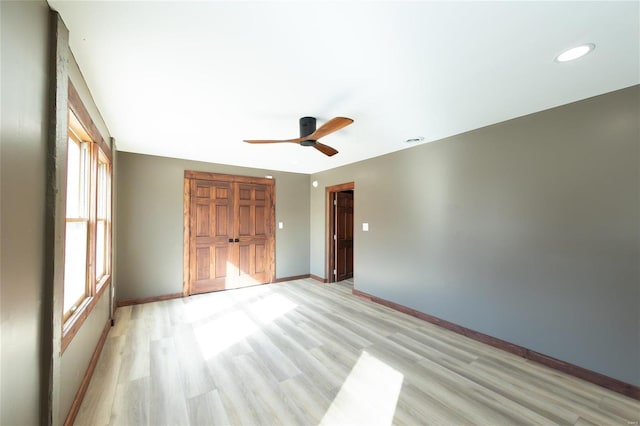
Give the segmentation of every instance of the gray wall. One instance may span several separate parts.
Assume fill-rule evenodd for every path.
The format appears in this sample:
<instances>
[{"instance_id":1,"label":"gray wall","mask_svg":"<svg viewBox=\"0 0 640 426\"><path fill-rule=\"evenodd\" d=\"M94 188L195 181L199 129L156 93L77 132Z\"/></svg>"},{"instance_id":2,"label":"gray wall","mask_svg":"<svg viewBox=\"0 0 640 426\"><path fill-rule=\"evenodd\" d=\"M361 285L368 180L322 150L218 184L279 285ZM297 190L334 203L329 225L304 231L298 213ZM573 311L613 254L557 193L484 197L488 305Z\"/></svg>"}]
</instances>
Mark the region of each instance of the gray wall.
<instances>
[{"instance_id":1,"label":"gray wall","mask_svg":"<svg viewBox=\"0 0 640 426\"><path fill-rule=\"evenodd\" d=\"M639 86L629 88L311 176L320 186L311 190L311 273L324 276L324 186L355 180L355 287L360 290L636 385L640 385L640 320L640 260ZM371 230L363 233L361 223L368 222Z\"/></svg>"},{"instance_id":2,"label":"gray wall","mask_svg":"<svg viewBox=\"0 0 640 426\"><path fill-rule=\"evenodd\" d=\"M0 425L34 425L40 422L40 385L46 381L42 376L40 352L44 273L44 239L46 178L45 174L47 134L48 80L48 8L44 2L4 2L0 3L1 25L1 151L0 155L1 205L0 303L1 335Z\"/></svg>"},{"instance_id":3,"label":"gray wall","mask_svg":"<svg viewBox=\"0 0 640 426\"><path fill-rule=\"evenodd\" d=\"M118 254L116 269L116 300L150 297L182 292L183 274L183 179L185 170L189 170L261 177L271 175L275 179L276 191L276 222L284 221L284 229L276 229L276 279L309 273L309 206L308 175L247 168L128 153L118 151L117 202L117 219L116 250Z\"/></svg>"},{"instance_id":4,"label":"gray wall","mask_svg":"<svg viewBox=\"0 0 640 426\"><path fill-rule=\"evenodd\" d=\"M50 360L52 354L45 351L42 342L52 337L43 332L43 312L52 304L49 277L45 277L45 217L48 115L49 75L49 9L45 1L16 2L0 1L2 50L1 149L1 239L2 243L0 276L1 355L0 425L39 425L42 390L46 396L48 380L42 365ZM51 373L57 382L53 388L60 392L59 407L53 408L61 417L52 421L60 423L64 421L103 329L109 318L108 289L62 356L59 370ZM94 104L89 91L75 62L70 55L68 73L97 126L108 141L108 131Z\"/></svg>"},{"instance_id":5,"label":"gray wall","mask_svg":"<svg viewBox=\"0 0 640 426\"><path fill-rule=\"evenodd\" d=\"M95 307L63 354L61 361L60 390L60 417L57 424L63 425L70 408L74 400L89 363L91 357L97 345L102 332L109 317L109 302L108 295L109 289L106 289L104 294Z\"/></svg>"}]
</instances>

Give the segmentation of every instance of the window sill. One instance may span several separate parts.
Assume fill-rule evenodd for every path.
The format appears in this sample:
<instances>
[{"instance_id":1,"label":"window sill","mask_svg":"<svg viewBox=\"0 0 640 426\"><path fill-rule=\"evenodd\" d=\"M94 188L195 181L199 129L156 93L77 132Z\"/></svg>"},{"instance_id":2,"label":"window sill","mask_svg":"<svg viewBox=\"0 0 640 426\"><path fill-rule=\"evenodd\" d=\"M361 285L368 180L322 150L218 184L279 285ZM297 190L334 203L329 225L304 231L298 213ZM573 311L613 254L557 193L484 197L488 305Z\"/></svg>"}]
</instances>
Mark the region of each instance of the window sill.
<instances>
[{"instance_id":1,"label":"window sill","mask_svg":"<svg viewBox=\"0 0 640 426\"><path fill-rule=\"evenodd\" d=\"M84 322L97 304L111 282L111 276L104 276L98 283L96 293L95 295L85 299L78 308L63 324L61 350L61 354L65 352L66 349L82 326Z\"/></svg>"}]
</instances>

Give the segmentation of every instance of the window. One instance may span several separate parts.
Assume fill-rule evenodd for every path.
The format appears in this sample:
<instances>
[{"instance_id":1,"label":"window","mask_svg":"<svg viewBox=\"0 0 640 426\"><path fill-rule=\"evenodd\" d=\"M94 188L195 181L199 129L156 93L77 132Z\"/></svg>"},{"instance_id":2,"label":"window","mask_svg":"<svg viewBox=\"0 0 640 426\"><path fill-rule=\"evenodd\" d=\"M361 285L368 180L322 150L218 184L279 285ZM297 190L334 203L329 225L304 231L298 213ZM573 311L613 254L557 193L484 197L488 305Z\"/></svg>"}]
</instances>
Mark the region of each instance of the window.
<instances>
[{"instance_id":1,"label":"window","mask_svg":"<svg viewBox=\"0 0 640 426\"><path fill-rule=\"evenodd\" d=\"M66 227L65 244L64 301L64 316L65 320L72 314L88 295L87 266L89 262L89 210L90 205L89 198L90 181L89 154L89 142L81 141L76 134L70 131L68 140L67 169Z\"/></svg>"},{"instance_id":2,"label":"window","mask_svg":"<svg viewBox=\"0 0 640 426\"><path fill-rule=\"evenodd\" d=\"M95 279L99 286L104 285L104 279L108 274L110 262L110 208L111 204L110 183L110 165L104 153L100 151L98 157L97 180L97 195L96 228L96 255L95 268L96 272Z\"/></svg>"},{"instance_id":3,"label":"window","mask_svg":"<svg viewBox=\"0 0 640 426\"><path fill-rule=\"evenodd\" d=\"M69 122L67 152L66 213L64 257L63 302L63 351L110 282L111 260L111 171L110 150L101 137L73 89L70 87L70 106L68 114Z\"/></svg>"}]
</instances>

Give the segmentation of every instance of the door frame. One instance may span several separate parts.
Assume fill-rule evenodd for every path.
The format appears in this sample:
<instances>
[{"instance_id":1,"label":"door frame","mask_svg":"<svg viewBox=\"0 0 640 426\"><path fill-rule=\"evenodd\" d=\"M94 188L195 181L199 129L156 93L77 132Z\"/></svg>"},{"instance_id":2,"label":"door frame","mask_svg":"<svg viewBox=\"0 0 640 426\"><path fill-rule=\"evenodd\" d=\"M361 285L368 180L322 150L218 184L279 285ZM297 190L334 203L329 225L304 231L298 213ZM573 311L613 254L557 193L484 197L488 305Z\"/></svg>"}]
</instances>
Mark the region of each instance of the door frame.
<instances>
[{"instance_id":1,"label":"door frame","mask_svg":"<svg viewBox=\"0 0 640 426\"><path fill-rule=\"evenodd\" d=\"M355 185L354 181L326 187L325 190L325 203L326 209L325 218L325 234L326 238L325 243L325 281L328 283L333 283L337 279L333 272L336 268L335 261L335 245L333 237L336 231L336 226L334 216L334 201L336 198L338 192L350 190L354 190L354 201L355 199Z\"/></svg>"},{"instance_id":2,"label":"door frame","mask_svg":"<svg viewBox=\"0 0 640 426\"><path fill-rule=\"evenodd\" d=\"M183 288L182 295L185 297L190 295L190 290L189 286L190 278L190 252L189 248L190 244L191 202L191 180L207 180L231 182L236 183L259 184L268 185L271 189L271 215L272 221L268 224L272 238L272 242L269 246L269 251L267 255L269 261L267 266L268 270L267 275L269 278L269 282L275 282L275 179L214 173L210 172L201 172L189 170L184 170L184 177L183 204Z\"/></svg>"}]
</instances>

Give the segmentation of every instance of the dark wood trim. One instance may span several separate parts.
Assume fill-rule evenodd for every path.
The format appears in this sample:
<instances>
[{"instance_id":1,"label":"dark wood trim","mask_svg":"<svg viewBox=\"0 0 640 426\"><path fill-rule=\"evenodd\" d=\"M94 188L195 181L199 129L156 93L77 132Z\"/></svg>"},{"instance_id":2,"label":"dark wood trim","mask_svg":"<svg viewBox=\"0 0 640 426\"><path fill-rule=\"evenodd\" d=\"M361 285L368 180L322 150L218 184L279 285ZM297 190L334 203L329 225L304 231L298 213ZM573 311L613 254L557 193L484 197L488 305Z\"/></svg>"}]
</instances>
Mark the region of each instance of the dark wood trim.
<instances>
[{"instance_id":1,"label":"dark wood trim","mask_svg":"<svg viewBox=\"0 0 640 426\"><path fill-rule=\"evenodd\" d=\"M91 117L74 85L69 80L68 89L68 93L69 107L74 113L94 143L98 145L103 153L108 157L110 163L112 163L112 154L111 149L105 141Z\"/></svg>"},{"instance_id":2,"label":"dark wood trim","mask_svg":"<svg viewBox=\"0 0 640 426\"><path fill-rule=\"evenodd\" d=\"M110 203L108 222L109 254L109 261L107 267L107 271L109 271L109 276L113 276L114 252L113 236L114 214L115 202L114 204L115 184L115 162L113 158L110 162L109 197ZM111 282L108 295L109 299L110 315L112 326L115 324L115 315L116 307L114 302L115 290L113 282ZM115 138L110 137L110 146L115 153Z\"/></svg>"},{"instance_id":3,"label":"dark wood trim","mask_svg":"<svg viewBox=\"0 0 640 426\"><path fill-rule=\"evenodd\" d=\"M113 242L113 236L115 205L116 205L115 201L116 185L115 186L116 166L117 160L115 156L111 162L111 175L109 181L110 186L109 189L109 197L111 198L111 202L109 214L109 221L111 224L109 227L109 275L113 277L113 267L115 258L115 248ZM111 326L115 325L116 311L116 306L115 302L116 290L113 280L109 292L109 303L111 322ZM115 138L109 138L109 143L113 152L117 152Z\"/></svg>"},{"instance_id":4,"label":"dark wood trim","mask_svg":"<svg viewBox=\"0 0 640 426\"><path fill-rule=\"evenodd\" d=\"M247 176L241 176L208 172L202 172L189 170L185 170L184 177L190 179L213 180L229 182L247 183L249 184L256 183L270 185L275 185L275 179L270 178Z\"/></svg>"},{"instance_id":5,"label":"dark wood trim","mask_svg":"<svg viewBox=\"0 0 640 426\"><path fill-rule=\"evenodd\" d=\"M335 192L330 191L329 188L326 188L325 203L325 277L327 277L324 282L335 282L335 276L332 271L335 267L335 253L333 237L335 230L335 221L333 213L333 203L336 198Z\"/></svg>"},{"instance_id":6,"label":"dark wood trim","mask_svg":"<svg viewBox=\"0 0 640 426\"><path fill-rule=\"evenodd\" d=\"M329 281L325 278L323 278L313 274L310 274L309 277L319 282L324 283L328 283Z\"/></svg>"},{"instance_id":7,"label":"dark wood trim","mask_svg":"<svg viewBox=\"0 0 640 426\"><path fill-rule=\"evenodd\" d=\"M93 310L106 290L106 289L110 287L111 281L111 275L101 281L101 285L98 287L95 295L87 298L83 304L78 307L77 314L72 315L65 323L62 332L62 342L61 353L64 353L69 344L80 329L85 320L86 320Z\"/></svg>"},{"instance_id":8,"label":"dark wood trim","mask_svg":"<svg viewBox=\"0 0 640 426\"><path fill-rule=\"evenodd\" d=\"M353 182L349 182L332 186L326 187L326 190L332 192L339 192L343 191L354 190L355 188L355 183L352 181Z\"/></svg>"},{"instance_id":9,"label":"dark wood trim","mask_svg":"<svg viewBox=\"0 0 640 426\"><path fill-rule=\"evenodd\" d=\"M538 352L474 330L459 325L391 301L374 296L353 288L352 294L363 299L380 304L465 336L497 348L514 354L570 375L584 380L640 401L640 387L610 377Z\"/></svg>"},{"instance_id":10,"label":"dark wood trim","mask_svg":"<svg viewBox=\"0 0 640 426\"><path fill-rule=\"evenodd\" d=\"M267 180L272 181L272 187L270 199L270 205L266 206L271 210L272 216L272 221L268 225L269 231L272 236L268 258L270 266L269 277L269 283L273 283L276 278L276 196L275 179L271 178L267 178ZM253 178L255 182L255 178Z\"/></svg>"},{"instance_id":11,"label":"dark wood trim","mask_svg":"<svg viewBox=\"0 0 640 426\"><path fill-rule=\"evenodd\" d=\"M109 330L112 324L112 320L108 320L105 325L97 345L91 358L87 369L82 380L65 420L64 425L69 426L73 425L89 385L91 379L96 367L99 358L107 338Z\"/></svg>"},{"instance_id":12,"label":"dark wood trim","mask_svg":"<svg viewBox=\"0 0 640 426\"><path fill-rule=\"evenodd\" d=\"M189 265L190 253L190 199L191 195L190 188L190 184L191 180L185 176L183 186L184 184L183 207L183 286L182 295L186 297L189 295L190 269Z\"/></svg>"},{"instance_id":13,"label":"dark wood trim","mask_svg":"<svg viewBox=\"0 0 640 426\"><path fill-rule=\"evenodd\" d=\"M349 182L341 184L325 187L325 211L325 237L325 276L328 278L323 282L335 283L335 276L333 272L336 266L335 263L335 253L333 235L335 232L335 223L333 212L333 200L335 199L337 191L338 192L349 190L355 190L355 182Z\"/></svg>"},{"instance_id":14,"label":"dark wood trim","mask_svg":"<svg viewBox=\"0 0 640 426\"><path fill-rule=\"evenodd\" d=\"M306 274L302 275L292 276L288 277L278 278L272 281L272 283L280 283L290 281L298 280L308 278L310 278L310 274Z\"/></svg>"},{"instance_id":15,"label":"dark wood trim","mask_svg":"<svg viewBox=\"0 0 640 426\"><path fill-rule=\"evenodd\" d=\"M111 283L113 253L112 251L107 267L110 273L92 286L91 293L95 292L77 309L76 313L66 320L62 325L61 354L64 352L94 308ZM109 162L110 183L113 184L114 175L111 148L107 145L92 119L72 82L67 79L67 108L71 109L91 139L107 157ZM92 212L89 219L89 228L94 236L96 224L95 213L93 208L96 204L96 172L97 164L92 160L91 165L92 169L91 174L90 203L92 207ZM65 164L64 170L66 175L66 148L68 133L67 111L65 109L65 123L67 123L64 138L65 154L64 158ZM110 248L113 247L111 228L112 224L112 217L108 218ZM89 253L95 253L95 239L90 239ZM89 267L87 271L89 277L95 276L93 268ZM65 189L59 192L66 198L66 178L64 179ZM112 192L110 192L111 204L113 210L113 203ZM66 219L66 213L62 212L61 217ZM94 152L92 147L91 153L93 159ZM64 255L61 261L64 266ZM64 238L62 244L64 248Z\"/></svg>"},{"instance_id":16,"label":"dark wood trim","mask_svg":"<svg viewBox=\"0 0 640 426\"><path fill-rule=\"evenodd\" d=\"M163 295L144 298L130 299L121 300L117 301L117 307L149 303L173 299L180 298L184 297L182 293L174 293L172 294L167 294Z\"/></svg>"}]
</instances>

